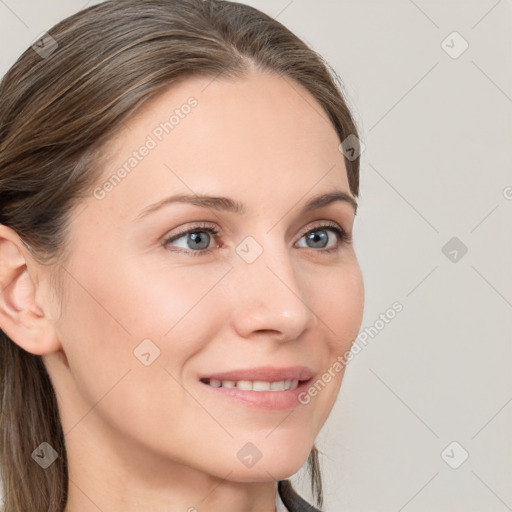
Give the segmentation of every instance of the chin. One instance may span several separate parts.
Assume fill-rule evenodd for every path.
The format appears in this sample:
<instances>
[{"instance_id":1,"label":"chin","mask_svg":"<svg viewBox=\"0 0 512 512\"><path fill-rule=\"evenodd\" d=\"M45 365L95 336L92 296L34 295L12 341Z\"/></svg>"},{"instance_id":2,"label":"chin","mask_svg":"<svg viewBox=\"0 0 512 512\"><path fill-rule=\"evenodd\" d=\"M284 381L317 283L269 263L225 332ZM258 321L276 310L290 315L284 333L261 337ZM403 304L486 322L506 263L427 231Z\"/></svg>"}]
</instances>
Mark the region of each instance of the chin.
<instances>
[{"instance_id":1,"label":"chin","mask_svg":"<svg viewBox=\"0 0 512 512\"><path fill-rule=\"evenodd\" d=\"M226 473L232 471L229 477L231 481L246 482L252 481L257 482L276 481L288 478L298 472L306 462L313 444L306 446L288 443L284 443L274 446L267 441L265 448L261 450L261 456L250 445L246 449L246 453L251 454L251 450L254 450L254 455L261 458L251 460L249 455L245 461L244 452L242 452L238 458L242 461L236 461L237 463L226 469Z\"/></svg>"},{"instance_id":2,"label":"chin","mask_svg":"<svg viewBox=\"0 0 512 512\"><path fill-rule=\"evenodd\" d=\"M262 465L258 468L259 464L250 469L236 468L234 471L231 467L231 473L226 479L235 482L274 482L289 478L299 471L307 460L303 460L301 464L296 465L292 464L281 464L277 465L273 464ZM223 478L226 474L224 472Z\"/></svg>"}]
</instances>

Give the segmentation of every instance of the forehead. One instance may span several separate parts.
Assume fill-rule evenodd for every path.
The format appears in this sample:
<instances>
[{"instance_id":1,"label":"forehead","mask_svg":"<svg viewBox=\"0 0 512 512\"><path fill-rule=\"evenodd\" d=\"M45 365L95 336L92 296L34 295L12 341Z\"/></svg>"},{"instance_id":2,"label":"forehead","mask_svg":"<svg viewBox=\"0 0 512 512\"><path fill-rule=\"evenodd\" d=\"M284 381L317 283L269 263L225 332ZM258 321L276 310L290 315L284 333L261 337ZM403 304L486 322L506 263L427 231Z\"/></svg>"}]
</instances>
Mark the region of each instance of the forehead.
<instances>
[{"instance_id":1,"label":"forehead","mask_svg":"<svg viewBox=\"0 0 512 512\"><path fill-rule=\"evenodd\" d=\"M234 193L241 201L261 205L262 201L286 195L298 198L314 188L314 192L335 188L349 191L343 156L339 149L339 139L326 113L310 93L292 79L265 72L251 71L245 78L227 80L209 77L196 77L184 80L162 91L143 105L123 126L119 132L106 146L107 157L98 186L111 182L104 200L117 208L129 197L131 210L140 209L150 201L155 201L169 194L179 192L225 195Z\"/></svg>"}]
</instances>

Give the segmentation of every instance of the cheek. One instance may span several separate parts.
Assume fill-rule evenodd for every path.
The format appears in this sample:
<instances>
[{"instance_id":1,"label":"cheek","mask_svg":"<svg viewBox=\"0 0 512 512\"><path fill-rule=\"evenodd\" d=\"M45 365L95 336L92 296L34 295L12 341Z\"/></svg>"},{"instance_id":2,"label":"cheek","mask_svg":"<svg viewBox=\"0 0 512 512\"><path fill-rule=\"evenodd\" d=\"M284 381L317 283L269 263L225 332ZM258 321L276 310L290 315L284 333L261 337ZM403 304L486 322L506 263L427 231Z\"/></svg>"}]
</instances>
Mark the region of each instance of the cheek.
<instances>
[{"instance_id":1,"label":"cheek","mask_svg":"<svg viewBox=\"0 0 512 512\"><path fill-rule=\"evenodd\" d=\"M131 275L131 282L122 299L123 307L131 329L137 339L152 338L162 351L167 353L170 367L177 366L200 350L207 339L213 337L219 318L213 314L216 304L212 302L212 296L218 297L215 288L226 272L225 267L196 265L189 267L173 267L165 266L134 270Z\"/></svg>"},{"instance_id":2,"label":"cheek","mask_svg":"<svg viewBox=\"0 0 512 512\"><path fill-rule=\"evenodd\" d=\"M62 384L74 390L65 408L69 416L68 425L80 424L83 428L100 418L115 431L129 433L133 438L144 439L148 437L148 419L150 417L156 444L181 411L190 411L183 419L183 423L190 426L202 412L201 407L191 399L184 387L180 385L188 361L203 348L212 332L210 323L204 309L204 297L223 274L222 270L205 272L175 269L146 271L141 267L109 264L106 271L99 267L97 273L74 272L74 278L67 283L69 294L64 304L58 327L69 365L69 379ZM211 428L211 418L202 418L203 429ZM177 434L175 450L179 452L181 440ZM144 355L149 351L149 363L144 365ZM186 432L181 432L181 439L186 438ZM80 435L78 428L74 435Z\"/></svg>"},{"instance_id":3,"label":"cheek","mask_svg":"<svg viewBox=\"0 0 512 512\"><path fill-rule=\"evenodd\" d=\"M350 345L357 336L361 326L364 308L364 285L359 265L354 265L351 269L344 277L339 299L340 305L340 309L338 309L340 328L340 333L343 333L343 340L349 339Z\"/></svg>"},{"instance_id":4,"label":"cheek","mask_svg":"<svg viewBox=\"0 0 512 512\"><path fill-rule=\"evenodd\" d=\"M329 348L330 356L332 360L347 351L358 334L362 321L364 306L364 286L360 267L355 260L349 264L341 266L324 275L323 279L318 281L316 285L311 285L313 310L318 317L320 326L324 329Z\"/></svg>"},{"instance_id":5,"label":"cheek","mask_svg":"<svg viewBox=\"0 0 512 512\"><path fill-rule=\"evenodd\" d=\"M96 266L97 272L84 271L69 282L70 292L61 317L61 334L71 373L85 402L92 405L120 379L124 378L116 393L123 393L122 389L132 382L133 390L118 403L140 410L151 408L145 395L169 397L184 394L169 374L181 381L189 360L202 350L218 329L221 319L212 313L216 304L212 304L212 290L226 272L225 268L177 267L132 265L129 258L124 262L112 263ZM170 402L178 407L178 399ZM165 409L169 410L169 403L165 401Z\"/></svg>"},{"instance_id":6,"label":"cheek","mask_svg":"<svg viewBox=\"0 0 512 512\"><path fill-rule=\"evenodd\" d=\"M321 373L316 381L312 382L302 399L309 413L308 419L315 436L331 412L342 384L347 362L347 354L358 334L361 326L364 307L364 284L360 268L355 258L344 264L331 268L329 272L323 269L315 274L307 273L308 278L306 284L309 294L309 306L318 319L313 337L315 348L311 350L319 355ZM318 342L323 339L323 344Z\"/></svg>"}]
</instances>

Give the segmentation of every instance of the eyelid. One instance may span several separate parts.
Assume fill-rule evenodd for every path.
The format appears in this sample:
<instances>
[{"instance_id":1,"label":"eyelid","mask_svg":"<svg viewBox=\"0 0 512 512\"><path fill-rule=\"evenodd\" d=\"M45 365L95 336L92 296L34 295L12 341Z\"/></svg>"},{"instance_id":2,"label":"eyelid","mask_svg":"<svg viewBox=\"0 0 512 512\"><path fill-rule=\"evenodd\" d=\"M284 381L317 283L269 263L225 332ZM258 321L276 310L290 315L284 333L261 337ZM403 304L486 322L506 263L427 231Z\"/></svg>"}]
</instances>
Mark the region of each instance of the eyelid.
<instances>
[{"instance_id":1,"label":"eyelid","mask_svg":"<svg viewBox=\"0 0 512 512\"><path fill-rule=\"evenodd\" d=\"M338 251L342 245L347 244L351 244L353 240L351 231L344 228L338 223L334 221L326 220L321 220L315 221L313 225L309 225L304 229L299 237L299 240L308 233L312 231L329 228L336 233L336 237L338 241L338 245L335 248L315 250L315 252L328 252Z\"/></svg>"},{"instance_id":2,"label":"eyelid","mask_svg":"<svg viewBox=\"0 0 512 512\"><path fill-rule=\"evenodd\" d=\"M219 228L213 223L208 223L204 221L197 221L195 222L187 223L184 227L177 232L173 234L167 233L162 238L163 241L168 241L179 237L190 232L197 231L201 229L211 229L219 232L222 232L220 228ZM189 223L191 226L187 227Z\"/></svg>"},{"instance_id":3,"label":"eyelid","mask_svg":"<svg viewBox=\"0 0 512 512\"><path fill-rule=\"evenodd\" d=\"M323 227L329 227L329 226L333 228L339 229L345 233L345 229L337 223L333 221L323 220L319 220L321 221L314 221L313 225L310 224L305 227L301 232L299 239L303 237L306 234L313 230Z\"/></svg>"}]
</instances>

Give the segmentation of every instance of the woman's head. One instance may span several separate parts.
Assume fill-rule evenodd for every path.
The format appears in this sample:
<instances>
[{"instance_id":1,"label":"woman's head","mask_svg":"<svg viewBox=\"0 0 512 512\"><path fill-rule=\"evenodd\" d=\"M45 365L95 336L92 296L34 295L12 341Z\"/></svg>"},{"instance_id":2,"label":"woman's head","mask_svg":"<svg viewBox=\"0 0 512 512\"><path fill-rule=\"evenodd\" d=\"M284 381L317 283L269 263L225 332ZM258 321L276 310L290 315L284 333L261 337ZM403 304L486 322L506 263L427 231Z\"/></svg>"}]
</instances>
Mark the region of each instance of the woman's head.
<instances>
[{"instance_id":1,"label":"woman's head","mask_svg":"<svg viewBox=\"0 0 512 512\"><path fill-rule=\"evenodd\" d=\"M332 371L336 358L346 352L359 331L363 305L363 282L350 240L358 191L359 159L347 158L339 149L341 141L358 133L344 99L322 59L276 21L248 6L227 2L193 0L180 1L106 2L69 18L50 30L56 49L44 58L32 49L26 51L0 84L0 238L2 357L2 441L0 456L10 511L65 503L68 471L72 482L87 474L94 483L101 459L106 467L115 467L134 488L145 478L148 492L165 486L166 481L193 481L200 473L212 481L261 482L286 478L301 468L336 399L343 371ZM216 374L266 366L309 368L310 385L331 368L332 381L306 403L271 408L229 399L221 389L214 388ZM43 471L31 452L47 441L60 457ZM29 481L37 480L41 493L28 499ZM188 203L167 200L178 195L193 198ZM320 483L313 451L313 480ZM246 380L277 380L271 375ZM25 480L27 492L15 480Z\"/></svg>"}]
</instances>

